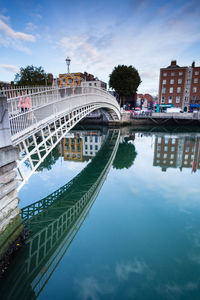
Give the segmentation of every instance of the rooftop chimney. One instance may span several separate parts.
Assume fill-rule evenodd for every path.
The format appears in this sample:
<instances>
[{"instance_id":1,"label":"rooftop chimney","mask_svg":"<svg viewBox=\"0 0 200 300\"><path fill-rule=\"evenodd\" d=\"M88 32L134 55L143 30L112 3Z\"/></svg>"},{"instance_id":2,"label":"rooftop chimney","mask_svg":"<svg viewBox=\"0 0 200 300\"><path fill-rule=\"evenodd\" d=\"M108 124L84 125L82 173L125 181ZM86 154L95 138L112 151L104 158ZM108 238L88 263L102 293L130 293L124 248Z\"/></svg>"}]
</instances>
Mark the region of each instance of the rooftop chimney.
<instances>
[{"instance_id":1,"label":"rooftop chimney","mask_svg":"<svg viewBox=\"0 0 200 300\"><path fill-rule=\"evenodd\" d=\"M176 66L176 60L172 60L171 62L171 66Z\"/></svg>"},{"instance_id":2,"label":"rooftop chimney","mask_svg":"<svg viewBox=\"0 0 200 300\"><path fill-rule=\"evenodd\" d=\"M192 68L196 67L195 66L195 61L193 61L192 64Z\"/></svg>"}]
</instances>

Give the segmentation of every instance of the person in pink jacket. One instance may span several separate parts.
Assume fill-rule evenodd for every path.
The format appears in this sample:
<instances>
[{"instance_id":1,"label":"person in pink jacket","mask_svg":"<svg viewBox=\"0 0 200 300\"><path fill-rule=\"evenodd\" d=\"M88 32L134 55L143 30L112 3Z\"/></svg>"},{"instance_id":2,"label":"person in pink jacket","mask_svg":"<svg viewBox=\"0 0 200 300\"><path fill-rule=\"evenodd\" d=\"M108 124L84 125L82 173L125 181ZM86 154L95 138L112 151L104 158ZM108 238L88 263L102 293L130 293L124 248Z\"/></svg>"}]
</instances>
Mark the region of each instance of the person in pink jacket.
<instances>
[{"instance_id":1,"label":"person in pink jacket","mask_svg":"<svg viewBox=\"0 0 200 300\"><path fill-rule=\"evenodd\" d=\"M30 103L30 99L27 95L26 97L26 93L24 90L23 95L20 99L18 106L18 108L21 108L21 112L25 112L31 108Z\"/></svg>"}]
</instances>

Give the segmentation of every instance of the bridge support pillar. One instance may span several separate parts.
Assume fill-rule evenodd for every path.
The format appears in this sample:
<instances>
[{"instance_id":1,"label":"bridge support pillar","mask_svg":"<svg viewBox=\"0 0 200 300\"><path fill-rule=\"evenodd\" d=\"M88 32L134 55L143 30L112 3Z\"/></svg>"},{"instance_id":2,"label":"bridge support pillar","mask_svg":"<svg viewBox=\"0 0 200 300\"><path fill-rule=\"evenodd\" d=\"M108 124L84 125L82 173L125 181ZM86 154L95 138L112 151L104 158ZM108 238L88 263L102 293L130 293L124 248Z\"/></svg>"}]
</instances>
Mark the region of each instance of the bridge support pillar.
<instances>
[{"instance_id":1,"label":"bridge support pillar","mask_svg":"<svg viewBox=\"0 0 200 300\"><path fill-rule=\"evenodd\" d=\"M20 234L23 229L21 217L19 215L20 211L18 207L18 195L16 189L17 185L16 174L15 167L16 169L16 162L18 155L17 149L12 146L9 120L8 115L7 99L0 96L0 260L2 259L7 250Z\"/></svg>"}]
</instances>

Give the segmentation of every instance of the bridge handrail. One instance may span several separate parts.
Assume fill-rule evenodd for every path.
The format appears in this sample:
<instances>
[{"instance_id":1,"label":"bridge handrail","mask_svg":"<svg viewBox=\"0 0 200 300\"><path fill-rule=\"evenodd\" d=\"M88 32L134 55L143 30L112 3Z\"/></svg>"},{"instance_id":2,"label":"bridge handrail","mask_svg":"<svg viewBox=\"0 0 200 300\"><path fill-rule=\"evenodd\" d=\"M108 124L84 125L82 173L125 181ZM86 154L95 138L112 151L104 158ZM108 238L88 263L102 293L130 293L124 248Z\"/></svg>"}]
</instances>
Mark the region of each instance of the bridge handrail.
<instances>
[{"instance_id":1,"label":"bridge handrail","mask_svg":"<svg viewBox=\"0 0 200 300\"><path fill-rule=\"evenodd\" d=\"M114 100L117 102L116 98L114 97L108 92L107 91L97 87L79 87L79 86L74 88L72 87L65 87L53 88L39 92L34 93L30 94L24 95L24 97L29 97L30 101L30 108L31 110L48 104L51 103L56 102L60 99L63 99L79 95L86 94L90 94L92 93L100 95L106 95L113 98L113 102ZM14 97L7 100L8 102L8 111L10 116L21 113L20 112L20 100L22 96L21 94L20 96Z\"/></svg>"},{"instance_id":2,"label":"bridge handrail","mask_svg":"<svg viewBox=\"0 0 200 300\"><path fill-rule=\"evenodd\" d=\"M23 94L24 90L26 93L27 94L32 94L34 90L37 94L37 92L44 91L48 90L53 89L56 87L54 86L19 86L15 87L11 86L13 87L0 87L0 92L2 95L7 97L7 99L12 99L16 97L18 97Z\"/></svg>"}]
</instances>

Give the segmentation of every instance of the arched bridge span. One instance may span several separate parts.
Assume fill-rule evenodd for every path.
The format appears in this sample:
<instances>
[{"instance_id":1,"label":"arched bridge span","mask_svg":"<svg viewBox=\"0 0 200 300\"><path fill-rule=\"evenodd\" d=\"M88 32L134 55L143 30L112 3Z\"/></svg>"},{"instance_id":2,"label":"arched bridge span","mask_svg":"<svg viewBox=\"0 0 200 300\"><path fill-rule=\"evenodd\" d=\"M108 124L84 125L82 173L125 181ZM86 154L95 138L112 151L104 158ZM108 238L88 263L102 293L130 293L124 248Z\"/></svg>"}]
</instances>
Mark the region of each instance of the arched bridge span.
<instances>
[{"instance_id":1,"label":"arched bridge span","mask_svg":"<svg viewBox=\"0 0 200 300\"><path fill-rule=\"evenodd\" d=\"M31 109L23 113L19 112L19 102L21 96L9 99L8 100L8 106L10 121L11 133L13 144L18 146L20 151L20 159L18 163L18 170L21 176L22 181L18 188L18 192L24 184L30 177L46 157L65 135L67 133L88 114L97 109L103 108L107 111L107 115L113 120L120 119L120 108L117 101L111 94L104 90L92 87L83 88L82 86L75 89L71 88L56 88L36 93L29 94ZM24 172L23 164L26 160L31 167L31 172Z\"/></svg>"}]
</instances>

